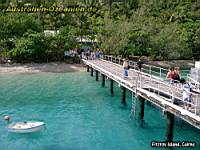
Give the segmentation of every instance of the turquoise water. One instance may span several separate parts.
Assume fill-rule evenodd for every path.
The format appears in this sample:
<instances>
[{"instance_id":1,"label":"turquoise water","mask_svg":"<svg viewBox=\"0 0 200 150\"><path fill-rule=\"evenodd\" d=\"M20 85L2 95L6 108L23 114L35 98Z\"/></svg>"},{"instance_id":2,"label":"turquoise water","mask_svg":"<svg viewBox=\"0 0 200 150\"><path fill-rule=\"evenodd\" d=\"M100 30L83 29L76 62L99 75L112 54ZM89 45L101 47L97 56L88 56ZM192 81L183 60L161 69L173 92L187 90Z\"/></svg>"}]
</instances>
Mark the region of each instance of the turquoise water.
<instances>
[{"instance_id":1,"label":"turquoise water","mask_svg":"<svg viewBox=\"0 0 200 150\"><path fill-rule=\"evenodd\" d=\"M0 149L3 150L142 150L155 149L150 146L151 140L164 141L165 139L166 127L167 123L166 116L163 116L161 111L154 106L145 104L145 125L141 127L138 119L131 119L129 116L131 108L131 93L127 91L127 100L128 104L126 107L122 107L120 100L120 89L116 84L114 90L115 94L112 98L109 93L109 82L107 81L105 88L101 88L101 81L96 82L94 77L90 77L88 73L84 72L77 72L73 73L46 73L27 75L0 75ZM18 134L8 133L5 128L6 124L3 119L3 115L11 115L14 121L33 120L43 120L46 124L46 130L37 133L29 134ZM174 132L174 140L184 141L196 141L198 146L195 149L200 149L200 131L176 118L176 122Z\"/></svg>"}]
</instances>

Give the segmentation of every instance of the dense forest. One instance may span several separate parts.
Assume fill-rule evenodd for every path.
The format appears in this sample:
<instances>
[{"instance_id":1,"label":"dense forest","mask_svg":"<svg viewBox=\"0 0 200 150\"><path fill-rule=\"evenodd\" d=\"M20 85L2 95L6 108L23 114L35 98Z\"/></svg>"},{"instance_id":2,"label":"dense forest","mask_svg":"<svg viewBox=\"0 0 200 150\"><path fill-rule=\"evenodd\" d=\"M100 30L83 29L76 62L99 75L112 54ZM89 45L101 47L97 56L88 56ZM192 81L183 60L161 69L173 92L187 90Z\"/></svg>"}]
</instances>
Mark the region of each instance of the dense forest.
<instances>
[{"instance_id":1,"label":"dense forest","mask_svg":"<svg viewBox=\"0 0 200 150\"><path fill-rule=\"evenodd\" d=\"M77 41L77 37L86 37L92 40L96 39L98 43L90 45L94 51L99 49L106 54L119 55L124 57L131 56L146 56L152 60L192 59L200 59L200 0L0 0L0 55L1 59L5 60L9 58L18 62L35 62L58 61L62 61L64 52L75 48L78 50L87 43L81 43ZM25 12L7 12L7 7L34 7L38 8L55 6L60 8L71 7L82 7L87 8L91 7L96 8L96 11L88 12L60 12L58 11L29 13ZM44 30L54 30L56 34L53 36L45 36Z\"/></svg>"}]
</instances>

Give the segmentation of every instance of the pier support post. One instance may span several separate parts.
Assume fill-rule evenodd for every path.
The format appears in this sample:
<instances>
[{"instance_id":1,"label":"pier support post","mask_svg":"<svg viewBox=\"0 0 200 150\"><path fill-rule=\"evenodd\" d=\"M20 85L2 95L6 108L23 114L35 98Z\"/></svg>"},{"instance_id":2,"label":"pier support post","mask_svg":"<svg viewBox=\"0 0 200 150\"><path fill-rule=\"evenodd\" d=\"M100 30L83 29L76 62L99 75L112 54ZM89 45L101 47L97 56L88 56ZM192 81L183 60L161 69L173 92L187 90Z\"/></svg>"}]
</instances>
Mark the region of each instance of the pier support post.
<instances>
[{"instance_id":1,"label":"pier support post","mask_svg":"<svg viewBox=\"0 0 200 150\"><path fill-rule=\"evenodd\" d=\"M87 72L89 72L89 66L87 64Z\"/></svg>"},{"instance_id":2,"label":"pier support post","mask_svg":"<svg viewBox=\"0 0 200 150\"><path fill-rule=\"evenodd\" d=\"M143 97L139 96L138 96L140 103L140 110L139 114L140 120L144 120L144 105L145 99Z\"/></svg>"},{"instance_id":3,"label":"pier support post","mask_svg":"<svg viewBox=\"0 0 200 150\"><path fill-rule=\"evenodd\" d=\"M167 112L167 133L166 134L167 142L172 142L173 140L173 134L174 120L174 114L173 114L169 112Z\"/></svg>"},{"instance_id":4,"label":"pier support post","mask_svg":"<svg viewBox=\"0 0 200 150\"><path fill-rule=\"evenodd\" d=\"M110 79L110 92L113 97L114 92L113 89L113 81L114 80Z\"/></svg>"},{"instance_id":5,"label":"pier support post","mask_svg":"<svg viewBox=\"0 0 200 150\"><path fill-rule=\"evenodd\" d=\"M96 69L95 73L96 71L96 81L98 81L98 71Z\"/></svg>"},{"instance_id":6,"label":"pier support post","mask_svg":"<svg viewBox=\"0 0 200 150\"><path fill-rule=\"evenodd\" d=\"M91 76L93 76L93 68L91 66Z\"/></svg>"},{"instance_id":7,"label":"pier support post","mask_svg":"<svg viewBox=\"0 0 200 150\"><path fill-rule=\"evenodd\" d=\"M121 98L121 103L124 105L126 105L126 88L122 86L121 87L121 95L122 93Z\"/></svg>"},{"instance_id":8,"label":"pier support post","mask_svg":"<svg viewBox=\"0 0 200 150\"><path fill-rule=\"evenodd\" d=\"M106 75L102 74L102 87L105 87L105 76Z\"/></svg>"}]
</instances>

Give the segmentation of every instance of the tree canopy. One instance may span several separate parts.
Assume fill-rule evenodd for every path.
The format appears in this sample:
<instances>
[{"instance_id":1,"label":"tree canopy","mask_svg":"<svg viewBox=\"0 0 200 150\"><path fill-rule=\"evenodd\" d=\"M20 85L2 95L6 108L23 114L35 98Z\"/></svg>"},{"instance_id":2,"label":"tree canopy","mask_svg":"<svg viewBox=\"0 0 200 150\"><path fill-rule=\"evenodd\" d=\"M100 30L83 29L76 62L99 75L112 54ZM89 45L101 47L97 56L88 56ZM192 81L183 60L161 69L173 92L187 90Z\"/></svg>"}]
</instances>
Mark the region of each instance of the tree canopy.
<instances>
[{"instance_id":1,"label":"tree canopy","mask_svg":"<svg viewBox=\"0 0 200 150\"><path fill-rule=\"evenodd\" d=\"M146 56L154 60L189 59L195 58L200 59L200 4L198 0L187 1L183 0L166 1L150 0L152 1L140 0L77 0L73 1L55 0L26 0L22 1L14 0L1 0L0 25L0 57L11 58L19 62L27 62L34 61L38 62L47 61L59 61L63 60L63 54L65 50L76 48L80 48L80 44L76 40L77 37L87 36L93 39L97 37L98 43L98 47L107 54L118 55L125 57L132 55L142 56ZM13 7L29 7L48 8L53 6L58 8L71 7L95 7L97 11L93 12L47 12L26 13L21 12L15 13L5 11L8 6ZM54 30L55 32L59 31L59 33L54 36L45 36L44 30Z\"/></svg>"}]
</instances>

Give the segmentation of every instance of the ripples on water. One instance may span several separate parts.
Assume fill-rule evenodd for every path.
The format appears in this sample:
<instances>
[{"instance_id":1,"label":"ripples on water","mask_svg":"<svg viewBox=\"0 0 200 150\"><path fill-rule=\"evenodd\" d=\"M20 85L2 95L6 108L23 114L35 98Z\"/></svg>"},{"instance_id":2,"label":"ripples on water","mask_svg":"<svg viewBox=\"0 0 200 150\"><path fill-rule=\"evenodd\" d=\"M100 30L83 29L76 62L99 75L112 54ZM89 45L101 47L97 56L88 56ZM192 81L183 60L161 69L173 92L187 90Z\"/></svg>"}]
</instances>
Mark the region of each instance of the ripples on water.
<instances>
[{"instance_id":1,"label":"ripples on water","mask_svg":"<svg viewBox=\"0 0 200 150\"><path fill-rule=\"evenodd\" d=\"M109 93L109 85L107 81L106 88L101 88L101 82L97 82L86 73L80 72L74 73L53 73L25 75L14 75L0 76L0 116L2 119L4 115L11 115L14 121L33 120L43 120L46 124L46 130L37 133L29 134L16 134L8 133L5 128L6 124L1 118L0 123L0 150L123 150L146 150L151 149L150 144L151 140L165 141L166 123L166 117L162 115L161 111L156 107L149 105L145 105L145 123L143 127L141 127L138 119L130 119L129 117L131 106L131 93L127 91L127 99L128 103L127 107L122 107L120 101L120 89L116 84L114 90L115 94L112 98ZM174 139L181 141L196 141L198 146L196 149L199 149L200 137L199 131L181 120L176 118L176 122L174 132Z\"/></svg>"}]
</instances>

